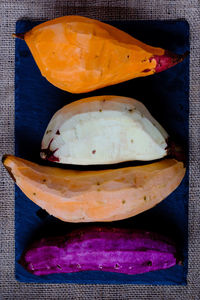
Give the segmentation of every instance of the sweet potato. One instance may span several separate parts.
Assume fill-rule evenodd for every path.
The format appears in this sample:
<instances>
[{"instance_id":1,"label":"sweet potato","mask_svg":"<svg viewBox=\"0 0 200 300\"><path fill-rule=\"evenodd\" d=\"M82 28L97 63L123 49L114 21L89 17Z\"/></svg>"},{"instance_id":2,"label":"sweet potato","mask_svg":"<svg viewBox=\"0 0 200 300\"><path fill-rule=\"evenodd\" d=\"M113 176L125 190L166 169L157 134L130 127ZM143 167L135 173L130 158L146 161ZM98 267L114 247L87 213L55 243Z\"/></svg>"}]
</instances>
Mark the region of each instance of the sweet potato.
<instances>
[{"instance_id":1,"label":"sweet potato","mask_svg":"<svg viewBox=\"0 0 200 300\"><path fill-rule=\"evenodd\" d=\"M63 107L52 118L47 128L42 141L41 152L41 158L56 162L80 165L109 164L135 160L148 161L158 159L167 155L169 149L167 141L168 139L168 134L156 120L151 115L142 103L134 99L118 96L96 96L76 101Z\"/></svg>"},{"instance_id":2,"label":"sweet potato","mask_svg":"<svg viewBox=\"0 0 200 300\"><path fill-rule=\"evenodd\" d=\"M179 254L174 243L169 239L161 235L154 233L143 231L113 228L99 227L93 227L91 228L76 230L64 236L48 238L44 238L34 243L26 250L21 259L20 262L28 271L36 275L46 275L56 273L68 273L84 271L103 271L130 274L128 275L144 273L151 271L170 268L180 262Z\"/></svg>"},{"instance_id":3,"label":"sweet potato","mask_svg":"<svg viewBox=\"0 0 200 300\"><path fill-rule=\"evenodd\" d=\"M4 165L16 183L26 196L50 214L64 221L75 222L114 221L134 216L151 208L160 202L176 189L184 177L185 169L182 162L179 162L173 159L165 159L161 161L142 166L124 168L98 171L82 171L68 170L51 167L42 166L10 155L5 155L3 159Z\"/></svg>"},{"instance_id":4,"label":"sweet potato","mask_svg":"<svg viewBox=\"0 0 200 300\"><path fill-rule=\"evenodd\" d=\"M143 43L124 32L112 26L99 21L79 16L65 16L41 24L24 34L13 35L24 39L28 46L43 76L54 85L64 90L74 93L81 93L90 91L110 85L125 81L133 78L147 76L167 69L182 61L186 55L179 55L160 48L152 47Z\"/></svg>"}]
</instances>

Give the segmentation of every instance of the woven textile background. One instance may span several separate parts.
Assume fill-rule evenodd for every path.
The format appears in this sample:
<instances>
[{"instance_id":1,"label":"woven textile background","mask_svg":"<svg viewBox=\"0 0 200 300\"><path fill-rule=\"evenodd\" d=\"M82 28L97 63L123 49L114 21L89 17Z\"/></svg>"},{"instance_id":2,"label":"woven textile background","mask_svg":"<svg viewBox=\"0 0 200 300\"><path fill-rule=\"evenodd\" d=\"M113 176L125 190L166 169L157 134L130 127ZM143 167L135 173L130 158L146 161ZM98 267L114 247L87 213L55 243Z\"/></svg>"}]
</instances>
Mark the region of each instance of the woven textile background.
<instances>
[{"instance_id":1,"label":"woven textile background","mask_svg":"<svg viewBox=\"0 0 200 300\"><path fill-rule=\"evenodd\" d=\"M0 58L1 62L0 73L0 154L9 153L14 154L14 41L10 36L15 30L15 24L18 19L26 19L43 20L69 14L78 14L103 20L155 19L186 19L190 25L190 40L191 44L190 67L190 188L189 211L189 263L188 286L171 286L103 285L38 284L27 284L16 282L14 275L14 185L1 164L0 195L0 299L108 299L136 299L171 300L175 299L200 300L200 203L199 199L200 191L200 96L199 88L200 84L200 34L200 5L199 0L165 0L109 1L103 0L73 1L39 0L35 1L25 0L0 0L0 6Z\"/></svg>"}]
</instances>

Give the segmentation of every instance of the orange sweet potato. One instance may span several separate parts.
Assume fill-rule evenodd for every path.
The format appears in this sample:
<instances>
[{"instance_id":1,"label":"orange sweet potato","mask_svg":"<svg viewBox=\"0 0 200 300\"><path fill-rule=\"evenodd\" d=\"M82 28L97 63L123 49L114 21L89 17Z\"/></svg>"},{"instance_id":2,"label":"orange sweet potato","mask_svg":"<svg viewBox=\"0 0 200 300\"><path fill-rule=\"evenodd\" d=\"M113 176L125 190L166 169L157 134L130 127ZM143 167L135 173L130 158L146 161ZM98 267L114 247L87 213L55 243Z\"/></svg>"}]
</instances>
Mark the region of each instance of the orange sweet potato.
<instances>
[{"instance_id":1,"label":"orange sweet potato","mask_svg":"<svg viewBox=\"0 0 200 300\"><path fill-rule=\"evenodd\" d=\"M42 166L14 156L9 155L5 155L3 159L4 165L21 190L25 193L27 197L52 215L64 221L73 222L113 221L127 218L138 214L151 208L160 202L178 187L185 174L185 169L182 162L179 162L173 159L164 159L161 161L142 166L124 168L98 171L81 171L67 170L51 167Z\"/></svg>"},{"instance_id":2,"label":"orange sweet potato","mask_svg":"<svg viewBox=\"0 0 200 300\"><path fill-rule=\"evenodd\" d=\"M184 59L185 55L178 55L157 47L152 47L143 43L124 32L112 26L99 21L79 16L65 16L41 24L24 34L13 35L25 40L43 76L54 85L64 90L74 93L81 93L91 91L96 89L128 80L133 78L146 76L168 69Z\"/></svg>"}]
</instances>

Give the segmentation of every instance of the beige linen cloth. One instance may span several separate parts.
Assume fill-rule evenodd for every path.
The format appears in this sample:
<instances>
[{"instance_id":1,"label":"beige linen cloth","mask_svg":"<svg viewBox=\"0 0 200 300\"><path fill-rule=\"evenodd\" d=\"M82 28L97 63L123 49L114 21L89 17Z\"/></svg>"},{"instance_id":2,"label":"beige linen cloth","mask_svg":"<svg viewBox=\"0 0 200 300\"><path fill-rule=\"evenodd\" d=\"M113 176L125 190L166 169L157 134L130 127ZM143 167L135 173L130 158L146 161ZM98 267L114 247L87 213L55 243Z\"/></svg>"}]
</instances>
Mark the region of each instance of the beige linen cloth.
<instances>
[{"instance_id":1,"label":"beige linen cloth","mask_svg":"<svg viewBox=\"0 0 200 300\"><path fill-rule=\"evenodd\" d=\"M0 71L0 154L9 153L14 154L14 40L10 37L15 30L15 24L18 19L46 20L69 14L78 14L103 20L153 19L157 20L178 19L186 19L190 25L190 40L191 44L190 67L190 172L189 224L189 263L188 286L158 286L126 285L88 285L66 284L27 284L16 282L14 275L14 186L1 163L0 194L0 299L71 299L110 299L167 300L179 299L184 300L200 300L200 294L200 169L200 88L200 21L199 10L200 2L196 0L135 0L131 1L115 0L62 1L50 0L0 0L0 23L1 27L0 38L0 58L1 62Z\"/></svg>"}]
</instances>

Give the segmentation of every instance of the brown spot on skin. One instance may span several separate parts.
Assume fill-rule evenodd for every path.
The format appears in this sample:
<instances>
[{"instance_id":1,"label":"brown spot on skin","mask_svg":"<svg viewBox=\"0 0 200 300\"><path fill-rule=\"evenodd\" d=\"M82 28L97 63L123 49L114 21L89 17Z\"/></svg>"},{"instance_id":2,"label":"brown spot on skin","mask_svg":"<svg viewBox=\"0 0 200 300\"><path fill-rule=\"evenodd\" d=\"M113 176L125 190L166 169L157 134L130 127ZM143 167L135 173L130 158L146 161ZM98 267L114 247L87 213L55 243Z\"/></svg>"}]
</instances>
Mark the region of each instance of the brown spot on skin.
<instances>
[{"instance_id":1,"label":"brown spot on skin","mask_svg":"<svg viewBox=\"0 0 200 300\"><path fill-rule=\"evenodd\" d=\"M58 129L56 132L57 135L60 135L60 131Z\"/></svg>"},{"instance_id":2,"label":"brown spot on skin","mask_svg":"<svg viewBox=\"0 0 200 300\"><path fill-rule=\"evenodd\" d=\"M130 56L128 54L127 56L128 60Z\"/></svg>"},{"instance_id":3,"label":"brown spot on skin","mask_svg":"<svg viewBox=\"0 0 200 300\"><path fill-rule=\"evenodd\" d=\"M102 112L102 109L99 109L99 112Z\"/></svg>"},{"instance_id":4,"label":"brown spot on skin","mask_svg":"<svg viewBox=\"0 0 200 300\"><path fill-rule=\"evenodd\" d=\"M34 191L33 195L35 196L36 194Z\"/></svg>"},{"instance_id":5,"label":"brown spot on skin","mask_svg":"<svg viewBox=\"0 0 200 300\"><path fill-rule=\"evenodd\" d=\"M99 181L98 183L97 181L97 185L100 185Z\"/></svg>"},{"instance_id":6,"label":"brown spot on skin","mask_svg":"<svg viewBox=\"0 0 200 300\"><path fill-rule=\"evenodd\" d=\"M93 149L92 154L95 154L96 152L96 150L94 150Z\"/></svg>"},{"instance_id":7,"label":"brown spot on skin","mask_svg":"<svg viewBox=\"0 0 200 300\"><path fill-rule=\"evenodd\" d=\"M119 269L120 265L119 267L119 264L115 264L114 268L117 269Z\"/></svg>"},{"instance_id":8,"label":"brown spot on skin","mask_svg":"<svg viewBox=\"0 0 200 300\"><path fill-rule=\"evenodd\" d=\"M142 71L142 72L146 73L152 71L150 69L146 69Z\"/></svg>"},{"instance_id":9,"label":"brown spot on skin","mask_svg":"<svg viewBox=\"0 0 200 300\"><path fill-rule=\"evenodd\" d=\"M131 139L131 143L133 143L133 139Z\"/></svg>"},{"instance_id":10,"label":"brown spot on skin","mask_svg":"<svg viewBox=\"0 0 200 300\"><path fill-rule=\"evenodd\" d=\"M48 133L52 132L52 130L48 130L47 129L46 134L50 134Z\"/></svg>"},{"instance_id":11,"label":"brown spot on skin","mask_svg":"<svg viewBox=\"0 0 200 300\"><path fill-rule=\"evenodd\" d=\"M44 182L46 182L46 179L41 180Z\"/></svg>"},{"instance_id":12,"label":"brown spot on skin","mask_svg":"<svg viewBox=\"0 0 200 300\"><path fill-rule=\"evenodd\" d=\"M61 270L62 270L61 266L59 265L57 265L57 268Z\"/></svg>"},{"instance_id":13,"label":"brown spot on skin","mask_svg":"<svg viewBox=\"0 0 200 300\"><path fill-rule=\"evenodd\" d=\"M127 202L124 200L122 200L122 204L125 204Z\"/></svg>"},{"instance_id":14,"label":"brown spot on skin","mask_svg":"<svg viewBox=\"0 0 200 300\"><path fill-rule=\"evenodd\" d=\"M152 266L152 262L150 261L148 261L147 264L147 266Z\"/></svg>"},{"instance_id":15,"label":"brown spot on skin","mask_svg":"<svg viewBox=\"0 0 200 300\"><path fill-rule=\"evenodd\" d=\"M99 189L98 187L97 191L101 191L100 187Z\"/></svg>"},{"instance_id":16,"label":"brown spot on skin","mask_svg":"<svg viewBox=\"0 0 200 300\"><path fill-rule=\"evenodd\" d=\"M147 199L146 195L145 197L144 195L144 201L148 200Z\"/></svg>"}]
</instances>

